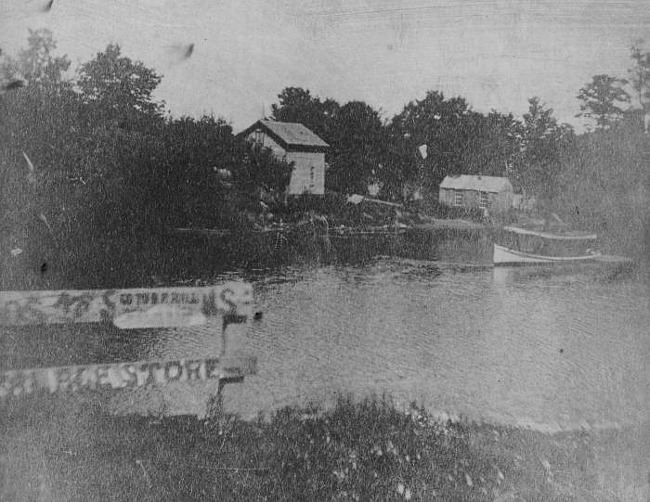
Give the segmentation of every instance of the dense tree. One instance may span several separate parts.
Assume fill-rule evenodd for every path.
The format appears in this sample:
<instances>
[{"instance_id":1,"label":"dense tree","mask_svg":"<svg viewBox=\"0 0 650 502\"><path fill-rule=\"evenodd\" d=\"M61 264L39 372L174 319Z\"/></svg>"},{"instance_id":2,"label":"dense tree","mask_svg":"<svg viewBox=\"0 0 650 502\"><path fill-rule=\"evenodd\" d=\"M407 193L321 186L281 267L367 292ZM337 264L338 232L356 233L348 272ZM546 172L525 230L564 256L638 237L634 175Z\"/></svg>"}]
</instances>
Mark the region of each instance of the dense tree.
<instances>
[{"instance_id":1,"label":"dense tree","mask_svg":"<svg viewBox=\"0 0 650 502\"><path fill-rule=\"evenodd\" d=\"M76 158L79 152L75 138L79 103L66 73L71 63L66 57L55 57L52 53L56 47L51 32L44 30L30 31L27 48L21 51L16 58L6 57L2 62L2 73L10 80L24 81L24 86L0 96L0 114L3 119L3 126L0 130L0 164L2 168L0 184L1 258L7 258L8 248L23 250L18 257L0 265L3 271L2 282L16 270L20 270L19 275L24 287L38 287L41 276L40 269L43 263L52 262L50 258L58 243L62 242L61 227L70 222L63 209L75 199L67 183L65 170L61 166L71 158Z\"/></svg>"},{"instance_id":2,"label":"dense tree","mask_svg":"<svg viewBox=\"0 0 650 502\"><path fill-rule=\"evenodd\" d=\"M473 113L468 116L468 125L470 133L463 153L462 162L464 166L464 173L471 174L494 176L508 176L519 151L523 132L521 123L511 115L502 115L493 109L487 116L477 113Z\"/></svg>"},{"instance_id":3,"label":"dense tree","mask_svg":"<svg viewBox=\"0 0 650 502\"><path fill-rule=\"evenodd\" d=\"M582 112L576 116L581 116L594 119L596 122L596 129L607 129L613 124L621 120L625 109L621 107L630 102L630 97L623 87L627 84L627 80L600 74L593 77L591 82L585 85L580 91L577 97L582 101L580 108Z\"/></svg>"},{"instance_id":4,"label":"dense tree","mask_svg":"<svg viewBox=\"0 0 650 502\"><path fill-rule=\"evenodd\" d=\"M48 30L29 31L28 47L20 52L17 58L6 57L2 64L2 71L9 80L24 80L24 86L14 91L5 93L2 97L3 127L0 133L4 136L2 144L3 154L11 156L6 161L13 163L21 162L21 171L24 166L23 151L27 153L39 167L46 165L56 166L62 153L52 146L64 145L74 125L78 110L78 101L73 89L73 82L66 74L71 62L65 57L54 57L52 53L57 46Z\"/></svg>"},{"instance_id":5,"label":"dense tree","mask_svg":"<svg viewBox=\"0 0 650 502\"><path fill-rule=\"evenodd\" d=\"M434 191L445 175L468 173L500 175L506 173L516 162L523 134L521 124L511 116L503 116L494 111L488 117L472 111L465 100L459 97L447 99L438 91L429 91L423 99L410 102L388 124L383 124L379 113L363 102L351 102L341 106L329 100L322 102L308 91L300 88L286 88L279 96L281 104L273 106L275 119L301 122L316 131L323 131L322 136L330 145L327 157L330 167L326 179L328 188L343 192L366 192L370 180L381 182L383 196L392 199L400 198L405 184L427 187Z\"/></svg>"},{"instance_id":6,"label":"dense tree","mask_svg":"<svg viewBox=\"0 0 650 502\"><path fill-rule=\"evenodd\" d=\"M272 105L273 118L280 121L302 123L330 145L327 154L327 160L330 167L327 172L326 179L327 189L345 193L357 192L366 193L370 180L374 181L381 177L380 172L385 172L381 165L381 152L385 142L385 132L379 113L366 103L358 101L352 101L342 105L331 99L323 100L312 96L310 91L300 88L290 87L285 89L278 95L279 103Z\"/></svg>"},{"instance_id":7,"label":"dense tree","mask_svg":"<svg viewBox=\"0 0 650 502\"><path fill-rule=\"evenodd\" d=\"M151 127L152 123L151 119L160 118L163 105L153 99L153 93L160 82L162 77L139 61L133 61L129 58L122 56L120 47L115 44L109 44L104 52L98 53L95 58L81 66L77 84L84 101L93 112L93 119L98 120L97 116L101 115L103 121L114 120L122 127Z\"/></svg>"},{"instance_id":8,"label":"dense tree","mask_svg":"<svg viewBox=\"0 0 650 502\"><path fill-rule=\"evenodd\" d=\"M366 193L369 183L377 178L380 161L380 152L383 139L382 123L378 112L365 103L358 101L353 101L345 104L338 111L335 118L334 128L329 138L331 149L328 156L330 168L327 174L327 183L329 188L335 191L342 192Z\"/></svg>"},{"instance_id":9,"label":"dense tree","mask_svg":"<svg viewBox=\"0 0 650 502\"><path fill-rule=\"evenodd\" d=\"M424 99L413 101L407 104L400 113L393 118L390 125L390 133L393 141L397 143L394 150L402 160L395 159L390 163L400 162L407 178L415 176L423 185L435 188L447 174L462 174L465 168L463 161L464 149L472 132L472 128L469 123L469 118L472 114L466 101L459 97L446 99L442 93L437 91L429 91ZM426 160L417 154L418 148L423 145L427 146Z\"/></svg>"},{"instance_id":10,"label":"dense tree","mask_svg":"<svg viewBox=\"0 0 650 502\"><path fill-rule=\"evenodd\" d=\"M639 126L638 117L627 115L617 128L580 135L576 140L574 147L565 151L562 158L564 169L558 178L558 184L561 188L556 199L556 206L561 214L577 227L593 230L601 236L601 244L616 252L638 257L647 256L647 241L644 234L648 219L648 200L647 139Z\"/></svg>"},{"instance_id":11,"label":"dense tree","mask_svg":"<svg viewBox=\"0 0 650 502\"><path fill-rule=\"evenodd\" d=\"M570 148L575 137L572 128L566 124L559 124L553 115L553 109L548 107L537 97L529 98L529 111L523 115L522 146L515 160L512 172L513 182L528 193L537 195L547 199L552 198L558 189L557 178L562 169L561 155L566 148Z\"/></svg>"},{"instance_id":12,"label":"dense tree","mask_svg":"<svg viewBox=\"0 0 650 502\"><path fill-rule=\"evenodd\" d=\"M20 51L17 58L6 57L3 72L15 78L21 78L31 85L47 86L68 88L71 84L70 80L65 76L70 67L70 60L65 56L54 56L56 45L52 31L45 29L33 30L29 29L28 47Z\"/></svg>"},{"instance_id":13,"label":"dense tree","mask_svg":"<svg viewBox=\"0 0 650 502\"><path fill-rule=\"evenodd\" d=\"M231 171L236 163L232 127L224 121L210 116L204 116L197 120L191 117L182 117L178 119L168 121L164 134L165 156L164 169L160 169L160 175L165 184L169 199L178 199L178 191L185 191L190 198L205 199L199 194L204 194L217 186L216 173L219 169ZM190 193L186 191L191 187Z\"/></svg>"},{"instance_id":14,"label":"dense tree","mask_svg":"<svg viewBox=\"0 0 650 502\"><path fill-rule=\"evenodd\" d=\"M336 118L340 105L335 101L331 99L327 99L323 101L318 97L312 96L309 90L304 89L297 87L287 87L278 95L279 103L272 105L272 119L284 122L301 123L327 142L331 139L331 135L333 131Z\"/></svg>"},{"instance_id":15,"label":"dense tree","mask_svg":"<svg viewBox=\"0 0 650 502\"><path fill-rule=\"evenodd\" d=\"M274 199L277 201L283 197L289 185L293 169L293 165L277 158L269 148L262 148L238 138L236 146L238 159L233 174L235 186L239 193L245 196L256 205L262 196L268 200Z\"/></svg>"},{"instance_id":16,"label":"dense tree","mask_svg":"<svg viewBox=\"0 0 650 502\"><path fill-rule=\"evenodd\" d=\"M52 56L56 45L49 31L30 32L27 49L20 51L15 59L7 58L2 72L26 80L26 85L17 91L3 95L0 105L5 127L0 130L0 161L3 167L2 200L2 223L8 228L4 235L20 234L24 256L38 256L41 264L48 263L48 274L23 273L21 277L54 277L56 270L69 278L81 279L85 273L99 278L101 269L108 270L130 253L159 226L150 224L156 219L158 174L155 169L165 161L159 127L150 127L153 123L162 124L157 105L150 100L151 81L141 84L135 77L135 84L119 92L112 92L124 76L110 72L136 67L140 75L154 75L151 71L122 57L116 66L88 63L82 67L83 86L67 73L70 65L66 57ZM35 282L24 286L39 287ZM117 51L108 51L114 57Z\"/></svg>"}]
</instances>

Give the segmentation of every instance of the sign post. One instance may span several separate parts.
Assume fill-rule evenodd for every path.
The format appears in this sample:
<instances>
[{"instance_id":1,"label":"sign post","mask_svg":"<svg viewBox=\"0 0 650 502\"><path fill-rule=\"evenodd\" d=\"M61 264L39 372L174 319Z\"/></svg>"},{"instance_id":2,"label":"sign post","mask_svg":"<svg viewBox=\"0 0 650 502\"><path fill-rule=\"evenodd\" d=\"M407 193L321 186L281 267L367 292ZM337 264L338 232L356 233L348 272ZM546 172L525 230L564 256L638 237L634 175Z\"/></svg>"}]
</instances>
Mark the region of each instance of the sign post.
<instances>
[{"instance_id":1,"label":"sign post","mask_svg":"<svg viewBox=\"0 0 650 502\"><path fill-rule=\"evenodd\" d=\"M162 288L140 289L35 291L0 292L0 326L19 326L76 323L109 323L122 330L190 327L205 324L208 318L221 318L221 353L206 358L127 362L0 371L0 403L27 396L68 393L105 389L114 390L134 388L152 385L164 385L174 382L202 382L218 379L217 401L221 412L221 392L225 383L241 382L246 375L257 374L256 358L242 354L237 349L237 341L252 315L253 301L252 285L240 282L230 282L222 285L192 288Z\"/></svg>"}]
</instances>

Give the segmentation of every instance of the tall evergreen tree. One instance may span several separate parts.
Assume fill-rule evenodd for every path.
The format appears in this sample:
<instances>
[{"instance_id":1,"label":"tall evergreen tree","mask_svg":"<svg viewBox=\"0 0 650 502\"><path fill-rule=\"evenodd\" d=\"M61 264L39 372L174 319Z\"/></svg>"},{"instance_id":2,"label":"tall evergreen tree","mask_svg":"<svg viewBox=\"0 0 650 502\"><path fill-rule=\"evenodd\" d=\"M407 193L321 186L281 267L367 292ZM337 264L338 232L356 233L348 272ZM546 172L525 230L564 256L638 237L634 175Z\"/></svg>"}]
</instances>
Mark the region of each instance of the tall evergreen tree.
<instances>
[{"instance_id":1,"label":"tall evergreen tree","mask_svg":"<svg viewBox=\"0 0 650 502\"><path fill-rule=\"evenodd\" d=\"M580 91L577 97L582 101L581 108L581 113L576 115L594 119L596 122L596 129L606 129L622 119L625 110L624 106L630 102L630 97L623 87L628 83L627 80L613 77L603 74L593 76L591 82L585 85Z\"/></svg>"}]
</instances>

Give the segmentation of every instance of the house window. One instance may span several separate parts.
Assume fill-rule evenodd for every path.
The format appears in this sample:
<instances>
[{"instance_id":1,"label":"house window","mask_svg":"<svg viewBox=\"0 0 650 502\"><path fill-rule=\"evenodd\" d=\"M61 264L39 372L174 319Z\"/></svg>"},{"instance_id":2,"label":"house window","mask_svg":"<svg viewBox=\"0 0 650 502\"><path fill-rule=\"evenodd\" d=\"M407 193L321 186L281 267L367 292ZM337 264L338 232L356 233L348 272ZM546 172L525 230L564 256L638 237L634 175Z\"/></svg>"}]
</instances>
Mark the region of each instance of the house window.
<instances>
[{"instance_id":1,"label":"house window","mask_svg":"<svg viewBox=\"0 0 650 502\"><path fill-rule=\"evenodd\" d=\"M463 204L463 195L462 191L458 190L457 189L454 193L454 206L462 206Z\"/></svg>"},{"instance_id":2,"label":"house window","mask_svg":"<svg viewBox=\"0 0 650 502\"><path fill-rule=\"evenodd\" d=\"M484 191L480 191L479 194L479 208L483 209L487 208L489 204L488 193Z\"/></svg>"},{"instance_id":3,"label":"house window","mask_svg":"<svg viewBox=\"0 0 650 502\"><path fill-rule=\"evenodd\" d=\"M310 171L310 184L309 186L311 191L312 190L315 188L315 167L313 166L311 166Z\"/></svg>"},{"instance_id":4,"label":"house window","mask_svg":"<svg viewBox=\"0 0 650 502\"><path fill-rule=\"evenodd\" d=\"M262 130L258 128L258 129L255 130L254 135L254 142L256 146L262 147L264 142L264 135Z\"/></svg>"}]
</instances>

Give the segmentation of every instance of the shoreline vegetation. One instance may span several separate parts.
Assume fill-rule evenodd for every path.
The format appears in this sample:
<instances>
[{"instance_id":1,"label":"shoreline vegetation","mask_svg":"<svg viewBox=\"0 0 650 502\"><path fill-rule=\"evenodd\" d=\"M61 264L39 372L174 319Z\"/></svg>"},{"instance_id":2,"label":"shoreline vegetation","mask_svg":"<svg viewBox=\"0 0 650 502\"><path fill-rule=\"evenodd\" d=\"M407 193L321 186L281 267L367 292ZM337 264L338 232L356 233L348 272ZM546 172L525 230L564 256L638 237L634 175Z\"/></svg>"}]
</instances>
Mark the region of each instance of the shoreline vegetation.
<instances>
[{"instance_id":1,"label":"shoreline vegetation","mask_svg":"<svg viewBox=\"0 0 650 502\"><path fill-rule=\"evenodd\" d=\"M386 397L356 401L343 397L332 410L323 411L315 407L282 409L269 416L247 421L228 415L200 418L185 416L170 417L108 416L96 405L76 405L75 411L53 400L3 410L0 425L0 500L24 501L31 500L65 501L80 500L345 500L580 501L644 500L647 493L647 445L641 428L559 432L551 434L526 429L468 421L435 418L413 403L408 410L398 411Z\"/></svg>"}]
</instances>

